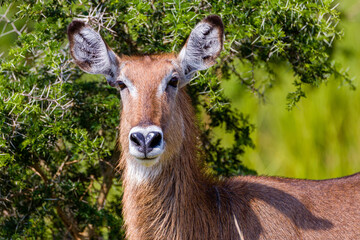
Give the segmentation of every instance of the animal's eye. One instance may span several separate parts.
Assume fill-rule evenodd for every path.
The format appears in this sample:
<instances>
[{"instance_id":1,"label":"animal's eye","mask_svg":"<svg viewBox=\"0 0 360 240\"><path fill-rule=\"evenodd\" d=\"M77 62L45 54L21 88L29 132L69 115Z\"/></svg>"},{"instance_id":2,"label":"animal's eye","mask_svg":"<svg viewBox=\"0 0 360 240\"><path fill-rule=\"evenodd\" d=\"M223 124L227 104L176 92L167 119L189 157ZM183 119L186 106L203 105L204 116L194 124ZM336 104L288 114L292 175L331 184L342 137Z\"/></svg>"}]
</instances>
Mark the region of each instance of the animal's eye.
<instances>
[{"instance_id":1,"label":"animal's eye","mask_svg":"<svg viewBox=\"0 0 360 240\"><path fill-rule=\"evenodd\" d=\"M121 81L118 81L117 83L117 87L121 89L119 90L122 90L126 88L127 87L125 83Z\"/></svg>"},{"instance_id":2,"label":"animal's eye","mask_svg":"<svg viewBox=\"0 0 360 240\"><path fill-rule=\"evenodd\" d=\"M169 80L168 85L169 86L176 88L178 87L179 78L176 76L174 76Z\"/></svg>"}]
</instances>

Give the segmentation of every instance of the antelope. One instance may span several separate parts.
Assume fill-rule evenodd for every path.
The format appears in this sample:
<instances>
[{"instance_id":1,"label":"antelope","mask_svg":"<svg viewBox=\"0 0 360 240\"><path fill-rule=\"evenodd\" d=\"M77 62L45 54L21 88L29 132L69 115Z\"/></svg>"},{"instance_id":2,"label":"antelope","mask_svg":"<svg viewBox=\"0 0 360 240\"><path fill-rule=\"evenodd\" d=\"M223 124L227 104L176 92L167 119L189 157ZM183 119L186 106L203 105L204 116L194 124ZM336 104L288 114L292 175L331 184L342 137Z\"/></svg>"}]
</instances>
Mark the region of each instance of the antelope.
<instances>
[{"instance_id":1,"label":"antelope","mask_svg":"<svg viewBox=\"0 0 360 240\"><path fill-rule=\"evenodd\" d=\"M360 173L345 177L320 181L258 176L243 176L221 179L209 176L199 153L198 132L193 108L185 87L197 71L204 70L214 65L223 47L224 27L221 18L215 15L210 15L197 24L192 31L180 53L137 56L123 56L115 54L98 33L83 21L75 20L68 26L68 35L71 55L78 66L87 73L104 75L110 85L119 88L122 104L119 140L122 151L119 163L123 170L123 184L124 188L123 209L127 238L132 240L197 239L213 240L244 239L248 240L267 239L360 239Z\"/></svg>"}]
</instances>

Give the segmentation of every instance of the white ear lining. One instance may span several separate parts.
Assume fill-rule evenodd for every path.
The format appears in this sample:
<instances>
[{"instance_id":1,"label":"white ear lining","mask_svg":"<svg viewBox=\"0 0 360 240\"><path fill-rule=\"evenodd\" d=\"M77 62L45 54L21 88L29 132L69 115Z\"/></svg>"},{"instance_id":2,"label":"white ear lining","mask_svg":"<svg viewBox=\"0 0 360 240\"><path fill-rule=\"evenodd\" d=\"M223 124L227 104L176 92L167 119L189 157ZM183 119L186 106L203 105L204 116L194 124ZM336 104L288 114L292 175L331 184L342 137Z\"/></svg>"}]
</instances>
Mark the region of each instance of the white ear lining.
<instances>
[{"instance_id":1,"label":"white ear lining","mask_svg":"<svg viewBox=\"0 0 360 240\"><path fill-rule=\"evenodd\" d=\"M97 73L103 73L105 68L109 67L110 63L105 43L104 43L99 35L90 28L83 28L80 32L76 33L73 38L75 42L73 49L73 53L74 57L77 61L83 62L87 62L92 66L88 71L91 73L99 74Z\"/></svg>"},{"instance_id":2,"label":"white ear lining","mask_svg":"<svg viewBox=\"0 0 360 240\"><path fill-rule=\"evenodd\" d=\"M88 73L95 74L101 74L105 75L108 81L115 81L117 75L117 71L118 65L117 57L113 51L107 47L106 43L104 42L99 33L98 33L84 23L79 23L78 21L73 24L73 29L71 29L71 24L68 31L71 49L71 53L75 61L81 69Z\"/></svg>"},{"instance_id":3,"label":"white ear lining","mask_svg":"<svg viewBox=\"0 0 360 240\"><path fill-rule=\"evenodd\" d=\"M202 24L199 24L193 31L190 36L185 50L185 54L186 58L183 60L188 60L193 61L189 63L195 71L202 70L206 69L212 65L206 64L205 60L209 58L214 58L220 52L221 48L221 44L219 40L219 32L216 28L212 29L210 25L206 23Z\"/></svg>"},{"instance_id":4,"label":"white ear lining","mask_svg":"<svg viewBox=\"0 0 360 240\"><path fill-rule=\"evenodd\" d=\"M222 23L220 18L216 16L210 16L210 19L208 18L205 19L197 25L195 27L192 31L188 39L186 45L182 49L178 56L178 59L185 76L185 83L181 83L184 85L188 83L191 79L193 75L196 71L204 70L212 66L216 62L215 60L219 55L222 49L223 45L223 28ZM214 23L214 18L220 22L220 24Z\"/></svg>"}]
</instances>

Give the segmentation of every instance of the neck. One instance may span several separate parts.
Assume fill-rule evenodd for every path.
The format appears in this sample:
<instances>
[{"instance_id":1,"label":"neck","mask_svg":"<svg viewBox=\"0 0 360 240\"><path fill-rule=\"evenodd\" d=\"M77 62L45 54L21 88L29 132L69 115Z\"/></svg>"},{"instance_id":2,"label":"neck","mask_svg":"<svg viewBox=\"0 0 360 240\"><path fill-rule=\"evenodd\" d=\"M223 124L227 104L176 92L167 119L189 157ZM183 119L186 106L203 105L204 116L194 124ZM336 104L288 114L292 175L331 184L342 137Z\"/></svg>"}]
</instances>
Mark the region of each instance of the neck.
<instances>
[{"instance_id":1,"label":"neck","mask_svg":"<svg viewBox=\"0 0 360 240\"><path fill-rule=\"evenodd\" d=\"M169 159L162 159L160 163L149 168L127 164L125 168L124 181L124 196L123 200L124 208L124 215L126 222L128 239L169 239L169 235L174 239L199 239L204 237L204 231L214 236L218 233L212 233L217 227L205 222L204 219L216 218L218 214L215 181L204 174L203 168L195 156L199 155L196 147L196 134L194 116L190 100L184 91L186 101L182 101L181 108L183 112L184 126L187 130L184 135L184 139L180 151ZM134 177L142 175L141 180ZM202 234L200 238L193 234ZM196 229L202 229L201 233Z\"/></svg>"}]
</instances>

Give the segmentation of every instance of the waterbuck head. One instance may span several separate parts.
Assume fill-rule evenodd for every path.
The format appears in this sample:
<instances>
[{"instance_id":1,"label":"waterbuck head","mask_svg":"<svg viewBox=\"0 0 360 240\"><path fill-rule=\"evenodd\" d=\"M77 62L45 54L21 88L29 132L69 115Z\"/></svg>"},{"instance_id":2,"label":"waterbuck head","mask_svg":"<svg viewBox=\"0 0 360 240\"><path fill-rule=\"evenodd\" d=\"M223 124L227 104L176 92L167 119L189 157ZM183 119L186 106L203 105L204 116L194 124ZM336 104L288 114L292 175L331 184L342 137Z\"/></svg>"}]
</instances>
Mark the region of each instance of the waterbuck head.
<instances>
[{"instance_id":1,"label":"waterbuck head","mask_svg":"<svg viewBox=\"0 0 360 240\"><path fill-rule=\"evenodd\" d=\"M101 36L84 22L76 20L71 23L68 28L68 35L70 43L71 54L78 66L86 72L94 74L104 74L109 84L119 89L122 101L122 108L120 128L120 142L122 146L123 156L127 163L138 167L147 168L161 164L180 152L185 132L184 115L181 110L184 99L185 92L182 88L189 82L196 71L207 69L214 64L223 46L223 25L221 19L217 16L213 15L207 17L195 26L186 43L179 54L167 54L129 57L116 55L103 40Z\"/></svg>"}]
</instances>

